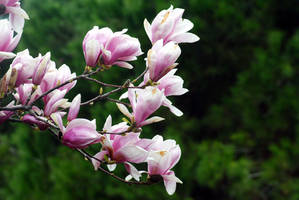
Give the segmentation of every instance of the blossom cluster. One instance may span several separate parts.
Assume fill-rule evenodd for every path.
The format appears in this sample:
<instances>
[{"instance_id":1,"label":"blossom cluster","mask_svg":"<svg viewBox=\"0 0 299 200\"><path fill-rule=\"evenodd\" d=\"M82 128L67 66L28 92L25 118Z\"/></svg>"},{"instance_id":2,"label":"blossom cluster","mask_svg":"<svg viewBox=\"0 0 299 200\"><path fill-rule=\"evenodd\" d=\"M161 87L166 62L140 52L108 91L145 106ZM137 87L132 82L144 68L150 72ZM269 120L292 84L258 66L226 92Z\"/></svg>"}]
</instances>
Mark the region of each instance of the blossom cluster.
<instances>
[{"instance_id":1,"label":"blossom cluster","mask_svg":"<svg viewBox=\"0 0 299 200\"><path fill-rule=\"evenodd\" d=\"M188 90L183 87L184 80L176 74L178 65L177 61L181 53L180 43L192 43L200 40L196 35L188 32L193 27L193 23L182 17L184 10L171 6L168 10L163 10L156 16L151 24L145 19L144 28L152 44L152 48L147 51L145 62L145 71L140 77L144 79L137 85L137 79L120 86L114 92L126 90L118 100L114 100L119 111L125 116L124 121L113 125L111 115L108 116L102 130L97 130L96 121L78 117L80 108L87 103L81 103L81 95L79 94L70 102L66 97L67 93L74 87L78 79L89 77L101 70L107 70L114 65L132 70L133 66L129 62L137 59L137 57L143 54L139 40L126 34L127 28L115 33L108 27L101 28L94 26L85 36L82 46L86 64L84 73L78 76L65 64L57 68L55 62L51 60L50 52L33 58L27 49L16 54L11 53L16 46L20 39L25 19L29 18L25 11L21 8L18 0L0 0L0 14L9 14L9 19L0 20L0 61L15 57L11 64L9 69L0 82L0 98L4 98L11 94L14 98L0 113L0 124L12 119L17 119L21 122L26 123L41 130L54 130L63 144L74 149L84 149L92 145L98 145L99 152L89 158L96 170L106 165L109 171L114 171L117 165L123 164L128 173L125 182L130 182L133 178L137 183L145 179L149 182L155 182L156 179L163 180L166 190L171 195L176 191L176 183L182 183L172 169L178 162L181 156L181 149L174 139L164 139L158 134L151 139L143 138L142 127L165 119L159 116L152 116L160 107L165 106L176 116L182 116L183 112L173 105L167 97L184 95ZM98 96L86 102L94 103L99 97L103 98L109 96L113 91ZM136 164L147 163L147 169L138 170ZM98 83L102 83L95 79L89 78Z\"/></svg>"}]
</instances>

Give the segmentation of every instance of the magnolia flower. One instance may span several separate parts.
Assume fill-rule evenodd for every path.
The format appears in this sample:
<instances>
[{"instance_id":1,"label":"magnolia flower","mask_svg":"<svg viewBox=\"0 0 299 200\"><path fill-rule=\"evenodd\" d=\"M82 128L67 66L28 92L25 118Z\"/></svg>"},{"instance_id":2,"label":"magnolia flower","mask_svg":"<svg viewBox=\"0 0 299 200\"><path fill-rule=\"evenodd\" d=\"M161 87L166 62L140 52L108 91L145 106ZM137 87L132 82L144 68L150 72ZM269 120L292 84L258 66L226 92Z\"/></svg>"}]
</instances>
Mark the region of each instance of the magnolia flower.
<instances>
[{"instance_id":1,"label":"magnolia flower","mask_svg":"<svg viewBox=\"0 0 299 200\"><path fill-rule=\"evenodd\" d=\"M176 43L192 43L198 41L199 37L194 34L187 32L193 28L193 23L187 19L182 19L182 14L183 16L184 9L179 8L173 9L173 5L167 10L162 10L155 18L151 25L145 18L144 23L144 27L147 34L152 44L161 39L163 39L164 44L168 43L168 42L172 41Z\"/></svg>"},{"instance_id":2,"label":"magnolia flower","mask_svg":"<svg viewBox=\"0 0 299 200\"><path fill-rule=\"evenodd\" d=\"M38 85L40 84L47 71L50 66L51 62L50 61L50 57L51 55L49 51L46 55L43 56L39 55L40 56L36 58L37 60L36 67L35 65L34 71L32 76L32 80L33 84Z\"/></svg>"},{"instance_id":3,"label":"magnolia flower","mask_svg":"<svg viewBox=\"0 0 299 200\"><path fill-rule=\"evenodd\" d=\"M188 93L188 89L182 87L184 82L182 78L178 76L174 75L177 70L178 69L173 69L164 76L157 82L157 86L160 90L164 92L164 94L166 97L171 96L177 96L185 94L187 91ZM172 103L169 99L165 98L162 104L164 106L168 107L172 113L176 115L177 116L181 116L184 114L179 109L172 105ZM140 86L142 86L146 84L150 78L149 77L149 73L146 73L144 77L144 81L143 82Z\"/></svg>"},{"instance_id":4,"label":"magnolia flower","mask_svg":"<svg viewBox=\"0 0 299 200\"><path fill-rule=\"evenodd\" d=\"M69 104L68 99L63 98L65 95L67 91L65 90L61 91L57 89L53 91L53 97L52 95L48 102L46 102L44 109L44 114L45 116L49 116L57 111L59 107L64 108L68 108L70 106L70 102Z\"/></svg>"},{"instance_id":5,"label":"magnolia flower","mask_svg":"<svg viewBox=\"0 0 299 200\"><path fill-rule=\"evenodd\" d=\"M55 64L54 62L51 62L49 68L47 72L43 78L40 84L40 88L43 93L44 93L53 88L61 84L66 82L75 77L76 77L76 73L71 73L70 68L66 65L65 64L63 65L58 69L56 69ZM71 89L76 85L76 81L71 82L57 89L60 90L66 90L67 92ZM53 93L50 93L43 98L44 102L48 102L48 101L53 95Z\"/></svg>"},{"instance_id":6,"label":"magnolia flower","mask_svg":"<svg viewBox=\"0 0 299 200\"><path fill-rule=\"evenodd\" d=\"M52 120L59 126L60 130L62 133L62 143L71 148L81 148L79 149L85 148L92 144L99 143L102 136L102 135L97 132L96 129L96 124L95 120L91 121L90 121L86 119L78 118L73 120L68 124L66 128L63 125L61 115L57 114L58 113L53 113L51 116Z\"/></svg>"},{"instance_id":7,"label":"magnolia flower","mask_svg":"<svg viewBox=\"0 0 299 200\"><path fill-rule=\"evenodd\" d=\"M122 30L124 31L114 33L113 37L110 38L107 42L104 48L103 56L102 58L103 64L110 66L111 65L118 65L118 66L126 68L131 69L134 67L125 61L131 61L136 60L139 55L143 54L141 50L139 40L130 36L126 34L123 34L128 30L126 29Z\"/></svg>"},{"instance_id":8,"label":"magnolia flower","mask_svg":"<svg viewBox=\"0 0 299 200\"><path fill-rule=\"evenodd\" d=\"M172 69L177 66L176 60L177 60L181 53L181 50L179 46L173 42L170 42L165 45L163 45L163 40L158 40L148 52L146 62L149 69L149 77L152 81L156 82L166 74Z\"/></svg>"},{"instance_id":9,"label":"magnolia flower","mask_svg":"<svg viewBox=\"0 0 299 200\"><path fill-rule=\"evenodd\" d=\"M128 89L128 93L125 93L120 99L128 97L131 105L132 106L133 114L128 111L127 107L122 104L117 104L118 107L121 112L125 115L130 118L130 119L133 124L134 122L136 127L140 127L148 124L158 122L164 120L164 118L158 117L156 116L149 119L147 119L150 115L156 111L162 104L165 99L165 97L162 90L161 92L157 87L150 86L143 89L134 89L132 88Z\"/></svg>"},{"instance_id":10,"label":"magnolia flower","mask_svg":"<svg viewBox=\"0 0 299 200\"><path fill-rule=\"evenodd\" d=\"M20 4L19 0L0 0L0 8L2 9L2 13L0 13L0 15L6 13L10 14L9 15L9 19L11 23L13 28L17 33L21 33L23 29L24 25L24 19L29 19L29 17L27 13L20 7Z\"/></svg>"},{"instance_id":11,"label":"magnolia flower","mask_svg":"<svg viewBox=\"0 0 299 200\"><path fill-rule=\"evenodd\" d=\"M117 134L125 131L129 128L125 122L120 123L116 125L112 126L112 119L110 115L109 115L106 121L104 126L103 131L106 131L110 133L117 133L115 134L104 134L102 138L101 137L102 150L93 157L97 158L92 160L95 170L100 166L100 162L97 160L103 160L106 156L112 164L108 164L107 166L110 171L113 171L116 167L116 163L124 163L127 170L137 181L141 175L140 175L135 167L128 162L138 163L145 162L148 155L148 152L136 144L140 139L139 137L140 133L129 132L124 135L117 135Z\"/></svg>"},{"instance_id":12,"label":"magnolia flower","mask_svg":"<svg viewBox=\"0 0 299 200\"><path fill-rule=\"evenodd\" d=\"M14 113L13 111L0 111L0 124L4 123L4 122L10 118ZM15 102L13 101L11 102L5 107L9 108L14 106Z\"/></svg>"},{"instance_id":13,"label":"magnolia flower","mask_svg":"<svg viewBox=\"0 0 299 200\"><path fill-rule=\"evenodd\" d=\"M17 73L17 77L15 85L17 87L25 83L31 83L31 79L34 71L34 69L38 61L31 56L30 55L28 49L18 53L17 54L13 61L11 65L11 68L16 69Z\"/></svg>"},{"instance_id":14,"label":"magnolia flower","mask_svg":"<svg viewBox=\"0 0 299 200\"><path fill-rule=\"evenodd\" d=\"M137 38L133 38L126 34L123 34L128 30L124 29L123 31L114 33L107 27L100 29L95 25L86 35L83 41L83 50L87 66L91 66L94 67L100 64L103 64L108 66L115 65L122 67L132 69L130 68L134 68L128 63L125 61L137 60L136 56L138 56L142 54L140 47L140 44Z\"/></svg>"},{"instance_id":15,"label":"magnolia flower","mask_svg":"<svg viewBox=\"0 0 299 200\"><path fill-rule=\"evenodd\" d=\"M148 174L151 176L159 175L163 178L165 187L166 187L167 193L171 195L175 192L176 188L176 183L182 183L182 181L176 177L174 173L174 172L170 170L176 165L180 158L181 154L181 150L174 140L164 140L163 142L163 137L158 135L152 139L153 141L154 142L145 149L149 151L149 155L147 159L148 167Z\"/></svg>"},{"instance_id":16,"label":"magnolia flower","mask_svg":"<svg viewBox=\"0 0 299 200\"><path fill-rule=\"evenodd\" d=\"M4 19L3 19L1 20L0 21L0 39L1 37L0 44L0 62L4 60L5 59L9 59L14 57L16 55L12 53L11 53L15 48L19 42L20 39L22 34L21 32L19 33L14 37L14 32L8 20ZM0 0L0 4L1 4L1 0Z\"/></svg>"},{"instance_id":17,"label":"magnolia flower","mask_svg":"<svg viewBox=\"0 0 299 200\"><path fill-rule=\"evenodd\" d=\"M31 95L33 86L33 84L22 84L24 85L20 85L17 89L16 87L16 93L14 95L15 99L19 100L17 101L19 102L23 105L25 105L26 104L28 99Z\"/></svg>"}]
</instances>

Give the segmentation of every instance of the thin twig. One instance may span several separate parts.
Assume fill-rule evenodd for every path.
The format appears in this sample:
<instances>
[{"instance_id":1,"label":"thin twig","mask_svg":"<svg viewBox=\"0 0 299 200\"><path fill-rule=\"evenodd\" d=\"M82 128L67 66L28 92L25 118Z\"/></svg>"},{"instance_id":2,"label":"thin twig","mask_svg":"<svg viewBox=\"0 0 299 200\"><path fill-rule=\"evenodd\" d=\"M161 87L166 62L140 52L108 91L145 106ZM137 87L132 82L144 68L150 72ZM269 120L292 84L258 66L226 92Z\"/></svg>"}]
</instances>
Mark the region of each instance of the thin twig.
<instances>
[{"instance_id":1,"label":"thin twig","mask_svg":"<svg viewBox=\"0 0 299 200\"><path fill-rule=\"evenodd\" d=\"M86 77L90 76L99 72L102 68L97 68L96 70L89 73L83 74L73 78L53 88L44 93L31 103L31 105L32 105L36 104L34 103L41 99L45 96L57 89L63 86L73 82L73 81Z\"/></svg>"},{"instance_id":2,"label":"thin twig","mask_svg":"<svg viewBox=\"0 0 299 200\"><path fill-rule=\"evenodd\" d=\"M118 88L104 94L100 95L97 96L85 102L81 103L81 106L87 105L91 103L93 103L102 99L104 99L108 97L110 95L119 91L123 89L123 87L119 88ZM127 82L123 85L127 85L129 83L129 79Z\"/></svg>"},{"instance_id":3,"label":"thin twig","mask_svg":"<svg viewBox=\"0 0 299 200\"><path fill-rule=\"evenodd\" d=\"M105 83L96 79L88 77L84 77L84 79L89 80L104 86L109 87L121 88L124 86L120 85L117 85Z\"/></svg>"},{"instance_id":4,"label":"thin twig","mask_svg":"<svg viewBox=\"0 0 299 200\"><path fill-rule=\"evenodd\" d=\"M131 107L131 104L115 99L111 99L113 98L106 97L107 100L113 102L117 103L122 104L128 107Z\"/></svg>"}]
</instances>

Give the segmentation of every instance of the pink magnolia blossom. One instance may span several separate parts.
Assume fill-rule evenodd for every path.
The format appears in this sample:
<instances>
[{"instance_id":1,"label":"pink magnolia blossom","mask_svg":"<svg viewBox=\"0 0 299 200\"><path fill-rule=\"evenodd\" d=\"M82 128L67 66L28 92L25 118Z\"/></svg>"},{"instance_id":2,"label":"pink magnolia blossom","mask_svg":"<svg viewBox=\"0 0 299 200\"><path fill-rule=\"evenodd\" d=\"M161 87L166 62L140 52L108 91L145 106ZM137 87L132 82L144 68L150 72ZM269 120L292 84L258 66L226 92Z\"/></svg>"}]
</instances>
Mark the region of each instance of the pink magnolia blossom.
<instances>
[{"instance_id":1,"label":"pink magnolia blossom","mask_svg":"<svg viewBox=\"0 0 299 200\"><path fill-rule=\"evenodd\" d=\"M152 139L153 141L154 142L145 149L149 151L149 155L147 159L148 165L148 174L151 176L155 175L159 175L163 178L165 187L166 187L167 193L171 195L175 192L176 188L176 183L182 183L182 181L176 177L174 173L174 172L170 170L176 165L180 158L181 154L181 150L174 140L164 140L163 142L163 137L158 135Z\"/></svg>"},{"instance_id":2,"label":"pink magnolia blossom","mask_svg":"<svg viewBox=\"0 0 299 200\"><path fill-rule=\"evenodd\" d=\"M126 61L132 61L137 59L137 56L141 55L142 53L140 46L139 40L128 35L124 33L128 30L124 29L123 31L114 33L107 27L99 29L96 25L86 35L83 41L83 50L86 62L87 65L94 67L103 64L108 66L117 65L121 67L132 69L130 68L134 68Z\"/></svg>"},{"instance_id":3,"label":"pink magnolia blossom","mask_svg":"<svg viewBox=\"0 0 299 200\"><path fill-rule=\"evenodd\" d=\"M145 18L144 23L144 27L147 34L150 40L153 44L162 38L165 45L167 43L171 41L177 43L192 43L198 41L199 37L194 34L187 32L193 28L193 23L187 19L182 19L182 14L183 16L184 9L178 8L173 9L173 5L167 10L162 10L155 18L151 25Z\"/></svg>"},{"instance_id":4,"label":"pink magnolia blossom","mask_svg":"<svg viewBox=\"0 0 299 200\"><path fill-rule=\"evenodd\" d=\"M148 155L147 151L135 144L141 139L139 137L140 133L130 132L124 135L110 134L104 134L102 138L101 137L102 150L93 157L99 160L104 160L105 156L109 158L109 162L113 163L115 164L109 164L108 167L109 170L112 171L116 168L116 163L124 163L127 170L136 180L139 180L140 175L138 173L137 169L132 165L128 162L138 163L145 162ZM127 130L129 128L125 122L120 123L116 125L112 126L112 119L110 115L109 115L106 121L104 126L103 131L107 131L109 133L120 133ZM100 166L100 162L94 159L92 161L96 170Z\"/></svg>"},{"instance_id":5,"label":"pink magnolia blossom","mask_svg":"<svg viewBox=\"0 0 299 200\"><path fill-rule=\"evenodd\" d=\"M10 118L14 113L13 111L0 111L0 124L4 123L4 122ZM9 108L14 106L15 102L16 101L13 101L11 102L5 107Z\"/></svg>"},{"instance_id":6,"label":"pink magnolia blossom","mask_svg":"<svg viewBox=\"0 0 299 200\"><path fill-rule=\"evenodd\" d=\"M182 87L184 82L182 78L178 76L174 75L177 70L178 69L173 69L169 72L158 81L157 82L157 86L159 89L164 91L164 95L167 97L170 96L177 96L185 94L187 91L188 93L188 89ZM179 110L179 109L172 105L172 103L169 99L165 98L162 104L164 106L168 107L172 113L176 115L177 116L182 116L183 114L183 112ZM142 86L146 84L150 78L149 77L149 73L146 73L144 77L144 81L142 82L140 86Z\"/></svg>"},{"instance_id":7,"label":"pink magnolia blossom","mask_svg":"<svg viewBox=\"0 0 299 200\"><path fill-rule=\"evenodd\" d=\"M40 88L43 93L44 93L53 88L75 77L76 77L76 73L71 73L70 68L66 65L65 64L60 67L61 68L56 69L55 64L54 62L51 62L49 68L47 72L43 78L40 84ZM76 81L71 82L57 89L60 90L66 90L67 92L71 89L76 85ZM53 97L53 93L50 93L43 98L44 102L48 102L49 98L51 98L52 95Z\"/></svg>"},{"instance_id":8,"label":"pink magnolia blossom","mask_svg":"<svg viewBox=\"0 0 299 200\"><path fill-rule=\"evenodd\" d=\"M121 97L122 98L128 97L131 105L132 107L133 113L130 113L127 108L127 107L122 104L117 104L118 107L121 112L125 115L130 118L133 123L135 123L136 127L140 127L148 124L158 122L165 119L156 116L148 119L147 118L153 113L162 105L165 98L165 97L162 90L161 92L157 87L150 86L143 89L134 89L132 88L128 89L128 93L124 93L126 94Z\"/></svg>"},{"instance_id":9,"label":"pink magnolia blossom","mask_svg":"<svg viewBox=\"0 0 299 200\"><path fill-rule=\"evenodd\" d=\"M39 55L40 56L36 58L37 60L37 62L33 72L32 79L33 84L38 85L40 84L47 71L50 66L51 63L50 58L51 55L49 51L46 55L43 56Z\"/></svg>"},{"instance_id":10,"label":"pink magnolia blossom","mask_svg":"<svg viewBox=\"0 0 299 200\"><path fill-rule=\"evenodd\" d=\"M183 88L183 86L184 80L179 76L174 75L177 70L178 69L173 69L159 80L158 82L158 86L157 86L159 89L164 91L164 95L167 96L179 96L184 94L189 91L187 90L189 89Z\"/></svg>"},{"instance_id":11,"label":"pink magnolia blossom","mask_svg":"<svg viewBox=\"0 0 299 200\"><path fill-rule=\"evenodd\" d=\"M19 0L0 0L0 6L2 6L3 7L4 13L8 13L9 15L9 19L11 23L13 28L17 33L21 33L23 29L24 25L24 19L29 19L29 17L27 13L20 7L20 3ZM2 14L1 12L0 15Z\"/></svg>"},{"instance_id":12,"label":"pink magnolia blossom","mask_svg":"<svg viewBox=\"0 0 299 200\"><path fill-rule=\"evenodd\" d=\"M88 31L83 41L83 51L85 59L87 66L95 67L98 65L100 57L102 54L103 49L107 42L113 35L113 33L111 29L107 27L99 29L99 27L98 26L94 26L90 31Z\"/></svg>"},{"instance_id":13,"label":"pink magnolia blossom","mask_svg":"<svg viewBox=\"0 0 299 200\"><path fill-rule=\"evenodd\" d=\"M16 89L16 93L14 95L15 99L19 100L17 101L19 102L23 105L25 105L27 102L27 100L31 95L33 87L33 84L29 84L31 83L27 84L23 84L21 85L17 88Z\"/></svg>"},{"instance_id":14,"label":"pink magnolia blossom","mask_svg":"<svg viewBox=\"0 0 299 200\"><path fill-rule=\"evenodd\" d=\"M147 66L149 69L149 76L151 80L156 82L166 74L172 69L177 66L176 60L177 60L181 53L181 51L180 47L176 44L172 42L170 42L165 45L163 45L163 40L158 40L148 52L146 62L147 60Z\"/></svg>"},{"instance_id":15,"label":"pink magnolia blossom","mask_svg":"<svg viewBox=\"0 0 299 200\"><path fill-rule=\"evenodd\" d=\"M57 114L58 113L53 113L51 116L52 120L58 125L62 133L62 143L71 148L80 148L80 149L88 147L90 145L95 144L100 142L102 135L97 132L96 129L96 124L95 120L91 121L90 121L86 119L78 118L73 120L68 124L66 128L63 125L61 115Z\"/></svg>"},{"instance_id":16,"label":"pink magnolia blossom","mask_svg":"<svg viewBox=\"0 0 299 200\"><path fill-rule=\"evenodd\" d=\"M126 34L123 34L128 30L126 29L122 30L124 31L114 33L113 37L110 38L105 45L103 54L102 59L103 64L110 66L111 65L118 65L118 66L126 68L131 69L134 67L125 61L131 61L136 60L139 55L143 54L141 50L139 40L130 36Z\"/></svg>"},{"instance_id":17,"label":"pink magnolia blossom","mask_svg":"<svg viewBox=\"0 0 299 200\"><path fill-rule=\"evenodd\" d=\"M22 84L27 83L31 83L31 79L34 71L34 69L38 61L31 56L30 55L28 49L18 53L17 54L13 61L11 65L12 68L16 69L17 73L17 77L15 85L17 87Z\"/></svg>"},{"instance_id":18,"label":"pink magnolia blossom","mask_svg":"<svg viewBox=\"0 0 299 200\"><path fill-rule=\"evenodd\" d=\"M48 102L46 102L44 109L44 114L45 116L49 116L57 111L59 107L64 108L68 108L70 105L71 104L67 101L69 100L64 98L64 97L67 91L66 89L62 91L61 91L57 89L53 91L53 95L51 97Z\"/></svg>"},{"instance_id":19,"label":"pink magnolia blossom","mask_svg":"<svg viewBox=\"0 0 299 200\"><path fill-rule=\"evenodd\" d=\"M19 42L19 41L21 37L22 33L18 33L14 38L14 32L8 20L4 19L3 19L1 20L0 21L0 39L1 37L0 44L0 62L4 60L5 59L9 59L14 57L16 55L12 53L11 53L15 48Z\"/></svg>"}]
</instances>

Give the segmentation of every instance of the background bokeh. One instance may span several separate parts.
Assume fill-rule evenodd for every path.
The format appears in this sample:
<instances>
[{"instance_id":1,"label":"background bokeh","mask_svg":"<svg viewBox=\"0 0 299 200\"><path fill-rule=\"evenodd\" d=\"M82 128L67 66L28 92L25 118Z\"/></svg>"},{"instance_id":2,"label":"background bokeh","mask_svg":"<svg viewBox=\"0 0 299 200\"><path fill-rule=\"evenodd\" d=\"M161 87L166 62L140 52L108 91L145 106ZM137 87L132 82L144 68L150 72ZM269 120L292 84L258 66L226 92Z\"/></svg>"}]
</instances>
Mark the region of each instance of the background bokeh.
<instances>
[{"instance_id":1,"label":"background bokeh","mask_svg":"<svg viewBox=\"0 0 299 200\"><path fill-rule=\"evenodd\" d=\"M151 46L143 28L143 21L146 17L150 22L159 11L167 8L172 4L185 9L184 18L190 19L195 25L192 32L200 36L201 40L197 43L180 45L182 50L177 74L184 78L186 87L191 91L180 97L171 98L184 113L183 117L177 118L163 108L157 113L167 120L145 128L143 135L150 138L159 133L166 139L174 138L182 147L182 158L175 168L176 175L185 183L178 186L175 195L168 196L162 184L147 186L127 186L100 172L95 172L91 164L83 159L81 155L62 145L47 132L36 131L25 125L7 123L0 126L0 199L10 200L105 199L127 200L131 199L220 200L224 199L251 200L299 200L299 67L299 1L259 0L246 1L232 0L177 0L171 1L153 0L149 1L139 0L27 0L22 2L31 19L26 22L22 39L17 51L28 48L33 56L50 51L58 66L65 63L78 74L82 72L85 64L81 46L85 33L95 25L112 27L113 32L128 28L128 34L139 38L144 52ZM110 112L116 124L122 119L114 103L104 101L90 108L86 107L80 111L80 117L96 118L100 130L106 118ZM119 83L142 72L145 66L144 55L134 62L134 71L115 67L97 77L110 83ZM73 98L76 93L80 92L85 100L95 95L99 87L86 81L80 81L69 97ZM119 166L116 172L125 176L123 168ZM99 147L95 146L88 150L95 152ZM8 66L9 62L3 62L2 69Z\"/></svg>"}]
</instances>

